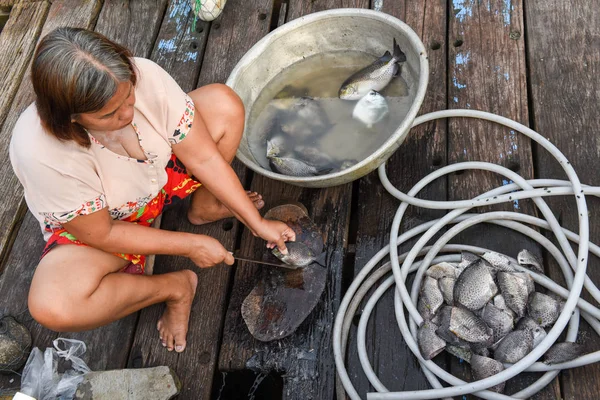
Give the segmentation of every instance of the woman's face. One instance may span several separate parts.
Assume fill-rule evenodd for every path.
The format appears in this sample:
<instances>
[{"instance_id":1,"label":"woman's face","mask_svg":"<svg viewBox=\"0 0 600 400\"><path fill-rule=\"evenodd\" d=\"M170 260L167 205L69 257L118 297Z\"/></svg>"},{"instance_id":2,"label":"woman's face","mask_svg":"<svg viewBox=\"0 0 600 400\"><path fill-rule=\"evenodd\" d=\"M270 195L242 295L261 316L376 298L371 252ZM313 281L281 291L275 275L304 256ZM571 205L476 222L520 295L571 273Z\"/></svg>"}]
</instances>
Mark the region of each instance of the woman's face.
<instances>
[{"instance_id":1,"label":"woman's face","mask_svg":"<svg viewBox=\"0 0 600 400\"><path fill-rule=\"evenodd\" d=\"M102 109L91 113L82 113L77 115L73 118L73 122L76 122L89 130L104 131L115 131L124 128L132 122L134 113L135 94L134 85L130 82L121 82L118 86L115 94Z\"/></svg>"}]
</instances>

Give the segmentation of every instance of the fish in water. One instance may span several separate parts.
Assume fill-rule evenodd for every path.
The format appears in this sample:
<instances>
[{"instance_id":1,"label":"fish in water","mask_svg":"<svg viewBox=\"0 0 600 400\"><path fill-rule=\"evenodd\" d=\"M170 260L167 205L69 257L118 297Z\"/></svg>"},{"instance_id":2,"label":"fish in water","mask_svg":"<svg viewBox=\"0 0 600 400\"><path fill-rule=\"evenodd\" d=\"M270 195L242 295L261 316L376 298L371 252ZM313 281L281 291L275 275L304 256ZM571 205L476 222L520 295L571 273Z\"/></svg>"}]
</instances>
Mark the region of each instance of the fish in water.
<instances>
[{"instance_id":1,"label":"fish in water","mask_svg":"<svg viewBox=\"0 0 600 400\"><path fill-rule=\"evenodd\" d=\"M477 310L482 308L491 299L499 292L485 260L481 259L472 263L460 274L455 283L453 296L455 302L465 307L470 310Z\"/></svg>"},{"instance_id":2,"label":"fish in water","mask_svg":"<svg viewBox=\"0 0 600 400\"><path fill-rule=\"evenodd\" d=\"M547 364L554 364L566 362L570 361L584 354L584 345L572 342L563 342L561 343L556 343L548 349L543 358L543 362Z\"/></svg>"},{"instance_id":3,"label":"fish in water","mask_svg":"<svg viewBox=\"0 0 600 400\"><path fill-rule=\"evenodd\" d=\"M425 360L430 360L446 348L446 342L438 336L435 332L438 328L437 326L430 321L425 321L418 330L417 335L417 340L421 354Z\"/></svg>"},{"instance_id":4,"label":"fish in water","mask_svg":"<svg viewBox=\"0 0 600 400\"><path fill-rule=\"evenodd\" d=\"M490 377L499 373L503 371L504 367L502 363L491 358L485 357L475 354L471 358L471 369L473 376L474 380L481 380ZM487 389L499 393L503 393L505 385L505 381L499 384L494 386Z\"/></svg>"},{"instance_id":5,"label":"fish in water","mask_svg":"<svg viewBox=\"0 0 600 400\"><path fill-rule=\"evenodd\" d=\"M320 255L316 255L308 246L301 242L288 242L286 245L288 252L287 256L280 252L278 248L274 248L272 252L276 257L284 263L290 265L304 267L314 262L324 267L326 266L325 260L326 256L326 252L324 252Z\"/></svg>"},{"instance_id":6,"label":"fish in water","mask_svg":"<svg viewBox=\"0 0 600 400\"><path fill-rule=\"evenodd\" d=\"M379 91L386 87L395 76L399 75L401 64L406 61L406 56L399 47L394 38L393 43L393 55L386 51L384 55L368 66L362 69L351 76L343 83L339 91L339 98L345 100L357 100L363 97L371 90Z\"/></svg>"},{"instance_id":7,"label":"fish in water","mask_svg":"<svg viewBox=\"0 0 600 400\"><path fill-rule=\"evenodd\" d=\"M301 124L306 126L314 130L322 132L330 127L330 122L326 112L318 101L311 97L306 96L298 98L275 99L270 103L277 109L283 111L288 120L297 121Z\"/></svg>"},{"instance_id":8,"label":"fish in water","mask_svg":"<svg viewBox=\"0 0 600 400\"><path fill-rule=\"evenodd\" d=\"M561 305L558 301L547 295L538 292L534 292L529 297L529 301L527 305L527 313L536 323L542 327L545 327L554 323L558 318L560 313Z\"/></svg>"},{"instance_id":9,"label":"fish in water","mask_svg":"<svg viewBox=\"0 0 600 400\"><path fill-rule=\"evenodd\" d=\"M299 158L304 161L313 165L318 166L322 166L331 165L332 161L331 157L324 153L316 147L312 146L297 146L295 150Z\"/></svg>"},{"instance_id":10,"label":"fish in water","mask_svg":"<svg viewBox=\"0 0 600 400\"><path fill-rule=\"evenodd\" d=\"M444 301L443 296L438 286L437 280L430 277L426 276L421 287L417 307L418 311L425 320L430 320L437 313L438 309L442 306Z\"/></svg>"},{"instance_id":11,"label":"fish in water","mask_svg":"<svg viewBox=\"0 0 600 400\"><path fill-rule=\"evenodd\" d=\"M518 275L520 274L500 271L497 275L498 284L508 307L515 312L518 317L523 317L525 314L528 301L530 287L525 277Z\"/></svg>"},{"instance_id":12,"label":"fish in water","mask_svg":"<svg viewBox=\"0 0 600 400\"><path fill-rule=\"evenodd\" d=\"M274 171L284 175L299 176L313 176L327 174L332 169L322 168L320 169L303 161L298 160L292 157L281 157L280 154L281 149L278 144L275 143L271 140L267 140L267 157L269 160L269 164Z\"/></svg>"},{"instance_id":13,"label":"fish in water","mask_svg":"<svg viewBox=\"0 0 600 400\"><path fill-rule=\"evenodd\" d=\"M545 275L541 260L536 256L528 250L524 249L518 253L517 260L520 265L540 274Z\"/></svg>"},{"instance_id":14,"label":"fish in water","mask_svg":"<svg viewBox=\"0 0 600 400\"><path fill-rule=\"evenodd\" d=\"M376 91L372 90L359 100L355 106L352 114L353 118L360 121L365 124L368 128L372 128L377 123L383 119L389 112L389 107L384 97Z\"/></svg>"},{"instance_id":15,"label":"fish in water","mask_svg":"<svg viewBox=\"0 0 600 400\"><path fill-rule=\"evenodd\" d=\"M481 319L493 330L493 343L496 343L513 330L514 326L514 321L512 315L504 311L490 303L488 303L482 310L480 314Z\"/></svg>"},{"instance_id":16,"label":"fish in water","mask_svg":"<svg viewBox=\"0 0 600 400\"><path fill-rule=\"evenodd\" d=\"M502 363L516 363L528 354L533 347L533 332L530 330L521 330L517 331L514 331L505 336L495 349L493 358Z\"/></svg>"}]
</instances>

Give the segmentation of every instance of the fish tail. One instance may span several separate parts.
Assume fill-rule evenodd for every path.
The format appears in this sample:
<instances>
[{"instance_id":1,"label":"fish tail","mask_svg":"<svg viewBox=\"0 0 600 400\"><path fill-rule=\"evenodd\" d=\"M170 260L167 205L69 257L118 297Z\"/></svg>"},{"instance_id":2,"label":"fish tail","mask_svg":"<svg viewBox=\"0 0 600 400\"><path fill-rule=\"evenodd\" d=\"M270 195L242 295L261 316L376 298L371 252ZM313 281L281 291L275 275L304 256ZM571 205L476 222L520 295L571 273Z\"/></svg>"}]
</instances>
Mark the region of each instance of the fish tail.
<instances>
[{"instance_id":1,"label":"fish tail","mask_svg":"<svg viewBox=\"0 0 600 400\"><path fill-rule=\"evenodd\" d=\"M405 53L401 50L396 41L394 37L393 42L393 57L396 61L397 63L404 62L407 60Z\"/></svg>"},{"instance_id":2,"label":"fish tail","mask_svg":"<svg viewBox=\"0 0 600 400\"><path fill-rule=\"evenodd\" d=\"M326 261L327 252L325 251L319 255L314 261L316 263L321 266L327 268Z\"/></svg>"},{"instance_id":3,"label":"fish tail","mask_svg":"<svg viewBox=\"0 0 600 400\"><path fill-rule=\"evenodd\" d=\"M324 169L319 169L316 174L318 176L322 175L326 175L327 174L333 170L333 168L322 168Z\"/></svg>"}]
</instances>

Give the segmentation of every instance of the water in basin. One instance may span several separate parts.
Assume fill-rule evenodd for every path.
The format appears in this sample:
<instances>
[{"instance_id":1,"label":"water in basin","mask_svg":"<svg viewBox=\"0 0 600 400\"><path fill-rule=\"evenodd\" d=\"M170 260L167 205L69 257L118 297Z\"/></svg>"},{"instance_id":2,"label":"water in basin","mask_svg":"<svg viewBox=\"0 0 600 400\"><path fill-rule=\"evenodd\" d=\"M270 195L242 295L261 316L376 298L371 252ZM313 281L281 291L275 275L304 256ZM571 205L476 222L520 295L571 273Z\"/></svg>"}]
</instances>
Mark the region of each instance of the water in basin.
<instances>
[{"instance_id":1,"label":"water in basin","mask_svg":"<svg viewBox=\"0 0 600 400\"><path fill-rule=\"evenodd\" d=\"M408 68L402 68L400 76L395 77L387 87L380 92L387 102L389 111L383 119L370 127L352 117L357 102L338 99L338 92L343 82L351 75L378 59L372 55L357 50L331 53L322 53L304 59L284 69L269 82L261 92L249 113L247 138L248 146L256 163L267 169L271 169L267 155L267 139L277 144L282 155L304 161L326 174L347 168L370 155L388 139L405 118L415 96L417 85Z\"/></svg>"}]
</instances>

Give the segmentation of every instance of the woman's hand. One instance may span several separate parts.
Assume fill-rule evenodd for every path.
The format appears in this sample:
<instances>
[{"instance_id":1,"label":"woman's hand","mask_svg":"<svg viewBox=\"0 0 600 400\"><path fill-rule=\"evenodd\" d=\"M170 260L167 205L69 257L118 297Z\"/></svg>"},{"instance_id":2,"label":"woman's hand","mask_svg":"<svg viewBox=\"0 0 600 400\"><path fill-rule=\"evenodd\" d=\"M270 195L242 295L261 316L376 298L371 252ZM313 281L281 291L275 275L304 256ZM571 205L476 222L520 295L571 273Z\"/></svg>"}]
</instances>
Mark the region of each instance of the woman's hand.
<instances>
[{"instance_id":1,"label":"woman's hand","mask_svg":"<svg viewBox=\"0 0 600 400\"><path fill-rule=\"evenodd\" d=\"M211 237L204 235L196 235L197 239L192 241L190 250L188 256L198 267L202 268L211 267L222 262L228 265L232 265L234 261L232 254L228 252L222 244L217 240Z\"/></svg>"},{"instance_id":2,"label":"woman's hand","mask_svg":"<svg viewBox=\"0 0 600 400\"><path fill-rule=\"evenodd\" d=\"M295 232L286 224L280 221L266 219L262 218L260 225L253 232L254 236L258 236L267 241L267 247L271 249L277 246L283 254L287 254L287 248L284 242L291 241L295 241L296 237Z\"/></svg>"}]
</instances>

